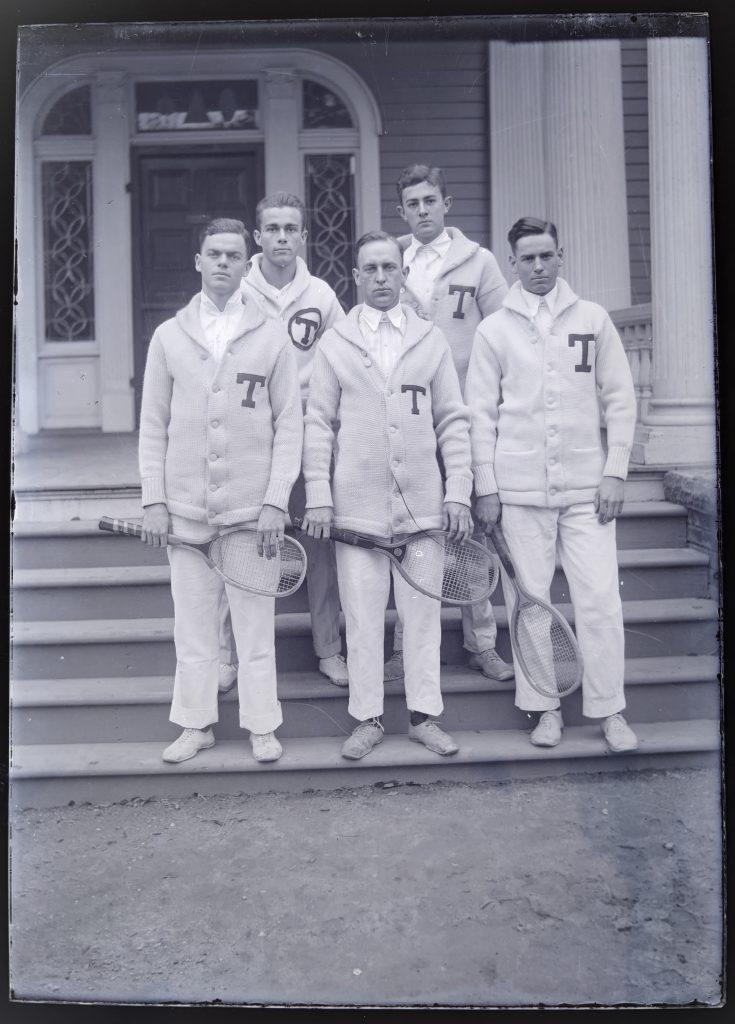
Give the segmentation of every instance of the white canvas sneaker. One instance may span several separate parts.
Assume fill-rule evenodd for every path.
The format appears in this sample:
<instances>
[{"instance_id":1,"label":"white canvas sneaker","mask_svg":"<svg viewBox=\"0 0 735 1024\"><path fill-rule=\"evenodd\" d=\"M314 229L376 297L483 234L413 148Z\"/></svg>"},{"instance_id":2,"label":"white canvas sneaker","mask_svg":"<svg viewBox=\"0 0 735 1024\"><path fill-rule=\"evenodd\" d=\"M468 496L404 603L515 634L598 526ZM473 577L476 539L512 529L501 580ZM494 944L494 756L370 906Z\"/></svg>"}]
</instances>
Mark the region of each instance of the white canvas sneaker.
<instances>
[{"instance_id":1,"label":"white canvas sneaker","mask_svg":"<svg viewBox=\"0 0 735 1024\"><path fill-rule=\"evenodd\" d=\"M220 693L228 692L236 681L238 672L238 665L234 664L220 663L219 668L219 674L218 689Z\"/></svg>"},{"instance_id":2,"label":"white canvas sneaker","mask_svg":"<svg viewBox=\"0 0 735 1024\"><path fill-rule=\"evenodd\" d=\"M622 714L617 713L606 718L602 724L603 733L608 746L611 752L620 753L633 751L638 748L638 740L635 734L626 722Z\"/></svg>"},{"instance_id":3,"label":"white canvas sneaker","mask_svg":"<svg viewBox=\"0 0 735 1024\"><path fill-rule=\"evenodd\" d=\"M212 747L215 743L215 739L211 729L204 730L189 728L185 728L179 738L167 747L162 754L162 759L169 763L178 763L194 757L200 750Z\"/></svg>"},{"instance_id":4,"label":"white canvas sneaker","mask_svg":"<svg viewBox=\"0 0 735 1024\"><path fill-rule=\"evenodd\" d=\"M537 725L530 735L530 739L531 743L538 746L551 747L558 745L562 737L563 724L562 715L560 710L550 710L542 714Z\"/></svg>"},{"instance_id":5,"label":"white canvas sneaker","mask_svg":"<svg viewBox=\"0 0 735 1024\"><path fill-rule=\"evenodd\" d=\"M255 734L250 732L250 740L254 758L260 762L270 762L278 760L281 756L283 752L282 746L273 732L262 734Z\"/></svg>"},{"instance_id":6,"label":"white canvas sneaker","mask_svg":"<svg viewBox=\"0 0 735 1024\"><path fill-rule=\"evenodd\" d=\"M330 682L339 687L348 687L349 681L346 660L342 654L336 654L319 661L319 671L328 678Z\"/></svg>"}]
</instances>

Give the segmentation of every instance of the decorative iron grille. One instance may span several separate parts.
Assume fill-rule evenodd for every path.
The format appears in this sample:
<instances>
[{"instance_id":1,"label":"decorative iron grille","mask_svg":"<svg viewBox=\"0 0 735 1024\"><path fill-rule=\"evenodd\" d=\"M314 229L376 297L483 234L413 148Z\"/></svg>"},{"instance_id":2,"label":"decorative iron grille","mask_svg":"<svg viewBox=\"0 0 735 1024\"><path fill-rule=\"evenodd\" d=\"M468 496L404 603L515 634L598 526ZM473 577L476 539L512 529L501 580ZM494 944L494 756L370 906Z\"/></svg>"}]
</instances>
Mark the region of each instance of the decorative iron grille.
<instances>
[{"instance_id":1,"label":"decorative iron grille","mask_svg":"<svg viewBox=\"0 0 735 1024\"><path fill-rule=\"evenodd\" d=\"M64 94L54 105L44 119L42 135L91 135L91 91L89 85L84 85Z\"/></svg>"},{"instance_id":2,"label":"decorative iron grille","mask_svg":"<svg viewBox=\"0 0 735 1024\"><path fill-rule=\"evenodd\" d=\"M353 128L353 123L350 114L342 100L335 94L322 85L306 78L303 82L303 127L307 129L312 128Z\"/></svg>"},{"instance_id":3,"label":"decorative iron grille","mask_svg":"<svg viewBox=\"0 0 735 1024\"><path fill-rule=\"evenodd\" d=\"M307 252L311 273L329 283L347 310L355 303L355 289L352 273L355 232L354 178L353 169L354 157L349 154L320 154L308 156L306 160L306 201L308 220Z\"/></svg>"},{"instance_id":4,"label":"decorative iron grille","mask_svg":"<svg viewBox=\"0 0 735 1024\"><path fill-rule=\"evenodd\" d=\"M69 162L47 162L42 165L42 188L45 288L45 313L46 339L53 341L94 340L94 326L93 272L91 242L92 234L92 162Z\"/></svg>"}]
</instances>

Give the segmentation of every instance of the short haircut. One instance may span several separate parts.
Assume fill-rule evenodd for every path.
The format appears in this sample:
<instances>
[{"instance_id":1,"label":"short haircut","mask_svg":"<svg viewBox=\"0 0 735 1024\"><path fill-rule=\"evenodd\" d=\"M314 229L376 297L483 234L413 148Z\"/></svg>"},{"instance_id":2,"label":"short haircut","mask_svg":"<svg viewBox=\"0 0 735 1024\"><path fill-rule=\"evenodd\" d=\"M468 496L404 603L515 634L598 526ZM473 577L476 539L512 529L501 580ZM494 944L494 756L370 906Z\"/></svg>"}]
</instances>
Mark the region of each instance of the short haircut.
<instances>
[{"instance_id":1,"label":"short haircut","mask_svg":"<svg viewBox=\"0 0 735 1024\"><path fill-rule=\"evenodd\" d=\"M211 235L223 233L229 233L238 234L243 237L245 244L246 255L248 255L250 248L250 235L242 221L236 219L226 218L216 218L211 220L200 230L199 237L199 249L201 249L206 238Z\"/></svg>"},{"instance_id":2,"label":"short haircut","mask_svg":"<svg viewBox=\"0 0 735 1024\"><path fill-rule=\"evenodd\" d=\"M386 232L381 230L366 232L357 241L355 247L355 265L357 268L359 261L359 253L362 247L372 242L385 241L392 243L396 246L399 256L399 260L402 264L402 251L397 239L393 236Z\"/></svg>"},{"instance_id":3,"label":"short haircut","mask_svg":"<svg viewBox=\"0 0 735 1024\"><path fill-rule=\"evenodd\" d=\"M515 253L516 245L519 240L524 237L534 235L549 234L553 239L556 246L558 247L558 235L556 226L552 222L538 218L532 217L523 217L516 221L508 232L507 239L513 252Z\"/></svg>"},{"instance_id":4,"label":"short haircut","mask_svg":"<svg viewBox=\"0 0 735 1024\"><path fill-rule=\"evenodd\" d=\"M302 230L306 227L306 210L303 201L297 196L291 193L284 191L279 191L267 195L258 202L255 213L255 223L259 230L261 227L261 220L263 212L269 208L279 208L288 207L297 209L300 213Z\"/></svg>"},{"instance_id":5,"label":"short haircut","mask_svg":"<svg viewBox=\"0 0 735 1024\"><path fill-rule=\"evenodd\" d=\"M425 164L412 164L402 170L397 183L398 199L402 203L403 197L403 190L408 187L426 182L440 190L442 198L446 198L447 190L444 174L440 167L431 167Z\"/></svg>"}]
</instances>

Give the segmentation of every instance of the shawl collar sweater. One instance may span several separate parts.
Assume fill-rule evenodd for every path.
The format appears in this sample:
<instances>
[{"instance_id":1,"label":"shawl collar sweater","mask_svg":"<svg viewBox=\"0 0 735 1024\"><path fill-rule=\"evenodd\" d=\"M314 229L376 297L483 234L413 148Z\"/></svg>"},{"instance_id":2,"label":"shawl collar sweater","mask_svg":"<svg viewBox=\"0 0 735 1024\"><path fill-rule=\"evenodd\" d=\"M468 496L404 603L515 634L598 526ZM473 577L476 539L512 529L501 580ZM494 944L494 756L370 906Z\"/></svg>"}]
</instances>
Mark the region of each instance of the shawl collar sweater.
<instances>
[{"instance_id":1,"label":"shawl collar sweater","mask_svg":"<svg viewBox=\"0 0 735 1024\"><path fill-rule=\"evenodd\" d=\"M406 324L400 356L386 379L365 347L358 321L359 305L324 335L317 350L307 406L303 465L307 508L334 506L335 525L384 538L441 527L444 500L469 504L472 485L468 428L469 418L447 342L440 331L405 306ZM444 464L446 481L443 485L436 449ZM333 477L329 471L334 448L335 456Z\"/></svg>"},{"instance_id":2,"label":"shawl collar sweater","mask_svg":"<svg viewBox=\"0 0 735 1024\"><path fill-rule=\"evenodd\" d=\"M282 320L292 343L296 357L302 402L305 408L316 345L323 333L345 315L334 291L325 281L310 274L302 257L296 258L296 273L288 292L286 305L282 309L273 296L272 290L262 273L262 253L257 253L252 258L249 271L242 281L241 288L244 297L255 297L268 315Z\"/></svg>"},{"instance_id":3,"label":"shawl collar sweater","mask_svg":"<svg viewBox=\"0 0 735 1024\"><path fill-rule=\"evenodd\" d=\"M563 507L592 500L603 474L625 479L635 429L636 403L632 376L622 343L607 312L595 303L579 299L561 277L549 332L544 337L538 333L517 281L510 290L500 310L483 321L478 329L467 379L466 396L472 417L472 459L477 496L498 493L502 503L548 507ZM607 456L603 450L600 429L600 404L607 429Z\"/></svg>"},{"instance_id":4,"label":"shawl collar sweater","mask_svg":"<svg viewBox=\"0 0 735 1024\"><path fill-rule=\"evenodd\" d=\"M286 510L290 491L299 471L303 429L295 357L282 323L267 317L255 302L243 302L242 312L220 362L212 357L201 329L199 294L185 308L157 328L150 343L144 378L140 423L139 456L143 506L161 502L174 514L218 526L256 521L264 503Z\"/></svg>"},{"instance_id":5,"label":"shawl collar sweater","mask_svg":"<svg viewBox=\"0 0 735 1024\"><path fill-rule=\"evenodd\" d=\"M430 302L424 305L412 290L410 268L407 276L404 303L411 305L418 314L433 322L444 334L450 346L462 389L464 388L475 332L482 319L499 309L508 290L508 285L493 254L469 239L458 228L448 227L451 244L437 276ZM399 237L400 248L405 252L413 240L412 234Z\"/></svg>"}]
</instances>

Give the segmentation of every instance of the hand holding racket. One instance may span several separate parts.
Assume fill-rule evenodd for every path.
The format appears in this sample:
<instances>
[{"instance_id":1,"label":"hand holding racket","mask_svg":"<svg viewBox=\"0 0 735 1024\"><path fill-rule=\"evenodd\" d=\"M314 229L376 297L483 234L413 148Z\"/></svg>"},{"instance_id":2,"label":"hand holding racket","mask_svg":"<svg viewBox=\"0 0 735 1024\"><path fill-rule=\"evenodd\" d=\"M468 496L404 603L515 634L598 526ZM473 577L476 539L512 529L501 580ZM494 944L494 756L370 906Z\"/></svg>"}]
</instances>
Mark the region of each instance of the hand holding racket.
<instances>
[{"instance_id":1,"label":"hand holding racket","mask_svg":"<svg viewBox=\"0 0 735 1024\"><path fill-rule=\"evenodd\" d=\"M307 561L303 547L293 537L286 537L279 542L276 555L270 558L263 556L263 543L256 531L244 530L234 530L218 536L207 542L200 544L185 542L171 534L166 535L166 544L188 548L200 554L211 568L227 582L243 590L264 596L285 597L295 592L305 577ZM141 538L144 530L139 522L103 517L99 523L99 529L117 534Z\"/></svg>"},{"instance_id":2,"label":"hand holding racket","mask_svg":"<svg viewBox=\"0 0 735 1024\"><path fill-rule=\"evenodd\" d=\"M458 541L451 538L448 533L438 530L422 531L411 536L402 542L386 542L366 535L332 526L330 517L322 509L324 522L319 524L325 538L329 537L339 542L374 550L388 558L407 582L418 591L428 596L452 605L468 605L488 598L495 589L499 576L499 567L496 557L482 545L472 540ZM303 529L303 520L299 517L291 517L294 528Z\"/></svg>"},{"instance_id":3,"label":"hand holding racket","mask_svg":"<svg viewBox=\"0 0 735 1024\"><path fill-rule=\"evenodd\" d=\"M515 603L510 620L510 636L514 652L523 673L534 690L547 697L562 698L574 692L582 683L583 661L574 634L563 616L549 604L531 595L519 581L501 527L497 524L488 531L502 565L515 591Z\"/></svg>"}]
</instances>

